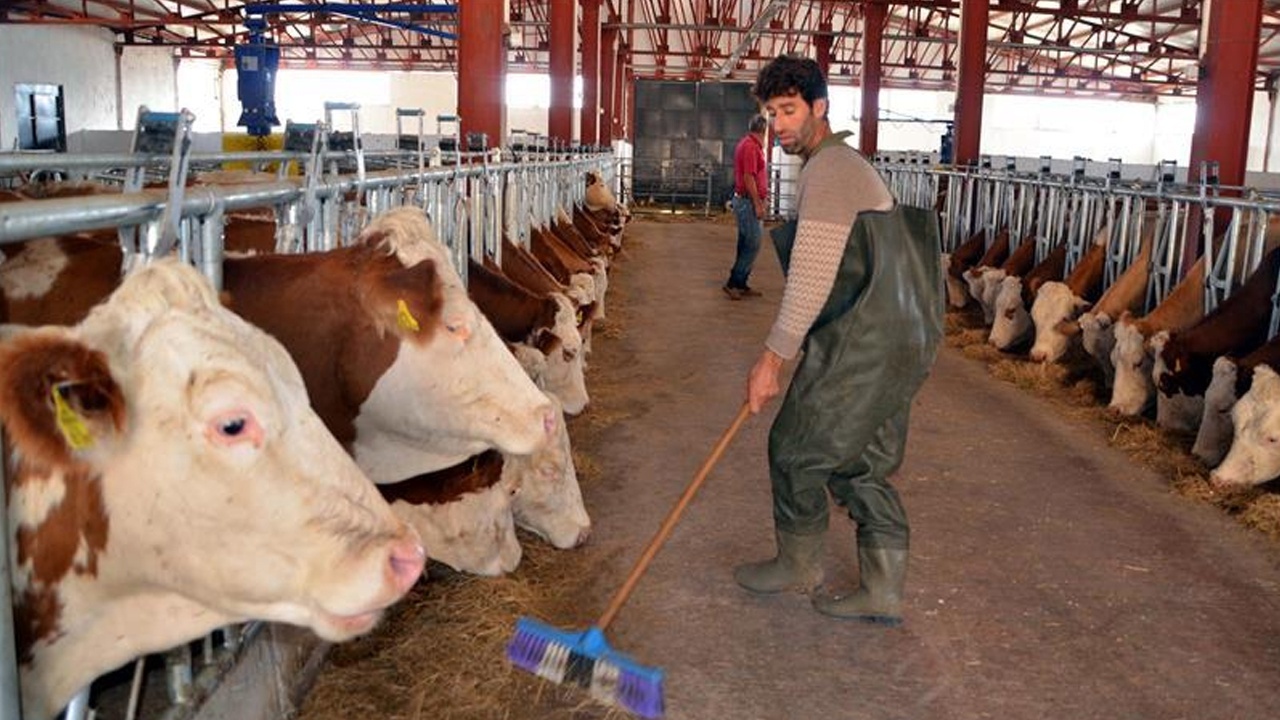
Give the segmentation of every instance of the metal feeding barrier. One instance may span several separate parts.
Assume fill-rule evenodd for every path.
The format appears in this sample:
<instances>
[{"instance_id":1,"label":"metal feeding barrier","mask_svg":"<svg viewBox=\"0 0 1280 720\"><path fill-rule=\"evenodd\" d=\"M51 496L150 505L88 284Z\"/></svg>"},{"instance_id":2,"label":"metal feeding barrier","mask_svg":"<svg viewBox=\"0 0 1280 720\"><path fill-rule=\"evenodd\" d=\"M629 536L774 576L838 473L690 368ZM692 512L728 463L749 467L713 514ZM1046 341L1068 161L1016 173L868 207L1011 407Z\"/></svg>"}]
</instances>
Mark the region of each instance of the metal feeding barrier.
<instances>
[{"instance_id":1,"label":"metal feeding barrier","mask_svg":"<svg viewBox=\"0 0 1280 720\"><path fill-rule=\"evenodd\" d=\"M1065 244L1067 252L1066 272L1070 272L1104 228L1108 234L1103 287L1108 287L1140 256L1143 236L1152 236L1144 310L1148 312L1165 299L1190 268L1188 244L1201 237L1206 269L1202 295L1205 312L1213 310L1248 278L1269 248L1280 245L1280 200L1251 189L1220 187L1217 177L1217 163L1202 163L1198 184L1176 183L1176 163L1161 161L1149 180L1123 179L1121 161L1111 158L1102 177L1086 175L1087 159L1075 157L1068 173L1052 173L1050 157L1041 157L1038 172L1018 172L1012 159L996 170L988 157L977 167L935 166L927 162L910 162L911 155L891 163L879 157L876 165L899 200L939 211L944 252L951 252L981 232L986 250L1000 230L1009 230L1010 252L1024 241L1036 241L1036 262L1042 261L1052 249ZM1280 330L1280 282L1272 299L1272 337Z\"/></svg>"},{"instance_id":2,"label":"metal feeding barrier","mask_svg":"<svg viewBox=\"0 0 1280 720\"><path fill-rule=\"evenodd\" d=\"M0 169L28 173L39 169L73 175L140 178L148 171L163 170L169 179L167 191L147 190L133 179L127 192L0 204L0 244L47 236L114 228L124 237L138 238L133 265L173 252L199 269L220 288L226 216L232 212L266 207L274 209L279 252L318 252L350 243L370 216L404 204L419 207L429 215L460 276L466 281L468 258L499 257L504 232L516 232L511 240L527 247L530 221L551 222L559 209L569 213L584 200L586 172L593 171L612 182L619 173L610 154L566 154L555 160L528 158L523 162L500 162L500 149L477 154L480 162L422 169L422 152L398 151L392 154L420 169L361 173L359 141L345 151L326 146L330 121L309 125L287 124L285 152L193 154L189 147L190 113L151 115L135 146L138 154L0 157ZM190 718L262 631L261 622L228 627L162 654L168 704L162 720ZM276 162L280 172L272 183L185 187L190 166L243 159L262 167ZM15 646L12 624L0 623L0 714L19 718ZM143 681L145 658L138 658L134 668L127 719L134 719ZM84 688L66 710L66 720L80 720L91 715L89 688ZM355 159L356 176L341 174L337 168ZM302 178L286 174L290 162L304 167ZM10 588L6 574L1 578L6 599ZM353 120L353 136L358 138L358 121Z\"/></svg>"}]
</instances>

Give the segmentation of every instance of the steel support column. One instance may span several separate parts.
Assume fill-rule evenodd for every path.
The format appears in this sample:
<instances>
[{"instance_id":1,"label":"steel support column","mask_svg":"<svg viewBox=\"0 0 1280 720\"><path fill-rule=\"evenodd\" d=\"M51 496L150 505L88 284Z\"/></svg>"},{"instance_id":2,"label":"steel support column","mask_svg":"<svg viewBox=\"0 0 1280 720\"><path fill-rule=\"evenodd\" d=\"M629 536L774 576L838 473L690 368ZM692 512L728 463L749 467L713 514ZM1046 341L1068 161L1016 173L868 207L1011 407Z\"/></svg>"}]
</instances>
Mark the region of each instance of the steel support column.
<instances>
[{"instance_id":1,"label":"steel support column","mask_svg":"<svg viewBox=\"0 0 1280 720\"><path fill-rule=\"evenodd\" d=\"M575 69L576 5L574 0L550 0L549 55L551 94L551 102L549 110L548 135L554 141L566 144L573 144L573 96Z\"/></svg>"},{"instance_id":2,"label":"steel support column","mask_svg":"<svg viewBox=\"0 0 1280 720\"><path fill-rule=\"evenodd\" d=\"M615 102L614 97L616 85L615 78L618 33L617 29L612 27L602 30L600 52L600 91L599 144L609 145L614 137Z\"/></svg>"},{"instance_id":3,"label":"steel support column","mask_svg":"<svg viewBox=\"0 0 1280 720\"><path fill-rule=\"evenodd\" d=\"M1258 55L1258 40L1261 24L1262 0L1235 0L1229 3L1211 2L1206 20L1206 36L1197 91L1197 119L1191 147L1191 170L1193 178L1198 178L1200 161L1217 161L1220 165L1220 180L1223 185L1240 185L1244 179Z\"/></svg>"},{"instance_id":4,"label":"steel support column","mask_svg":"<svg viewBox=\"0 0 1280 720\"><path fill-rule=\"evenodd\" d=\"M986 76L987 34L990 12L990 0L962 0L961 14L959 62L955 110L955 164L962 165L977 162L980 152L983 100Z\"/></svg>"},{"instance_id":5,"label":"steel support column","mask_svg":"<svg viewBox=\"0 0 1280 720\"><path fill-rule=\"evenodd\" d=\"M869 158L874 157L878 147L878 131L879 99L881 78L882 37L887 15L887 6L877 1L863 5L864 14L861 68L861 110L859 148L861 152Z\"/></svg>"},{"instance_id":6,"label":"steel support column","mask_svg":"<svg viewBox=\"0 0 1280 720\"><path fill-rule=\"evenodd\" d=\"M461 0L458 4L458 114L460 118L460 129L465 139L467 132L482 132L487 135L489 147L495 147L506 142L505 92L506 50L508 39L504 34L508 19L504 10L505 4L496 4L475 0Z\"/></svg>"},{"instance_id":7,"label":"steel support column","mask_svg":"<svg viewBox=\"0 0 1280 720\"><path fill-rule=\"evenodd\" d=\"M1234 0L1210 3L1203 32L1205 37L1197 90L1197 114L1190 152L1189 180L1199 180L1201 161L1219 162L1219 183L1228 186L1243 185L1245 176L1262 12L1263 0ZM1200 253L1201 237L1191 233L1184 248L1182 268L1189 268Z\"/></svg>"},{"instance_id":8,"label":"steel support column","mask_svg":"<svg viewBox=\"0 0 1280 720\"><path fill-rule=\"evenodd\" d=\"M634 143L633 130L635 123L635 85L636 81L634 71L629 65L625 70L622 92L623 100L622 117L625 118L621 131L621 137L630 142Z\"/></svg>"},{"instance_id":9,"label":"steel support column","mask_svg":"<svg viewBox=\"0 0 1280 720\"><path fill-rule=\"evenodd\" d=\"M600 56L600 0L582 0L582 20L581 24L582 52L583 102L580 115L580 132L581 142L585 145L596 145L599 141L599 98L601 61Z\"/></svg>"},{"instance_id":10,"label":"steel support column","mask_svg":"<svg viewBox=\"0 0 1280 720\"><path fill-rule=\"evenodd\" d=\"M813 36L815 59L825 78L830 76L831 53L833 42L833 36L828 33L819 32Z\"/></svg>"}]
</instances>

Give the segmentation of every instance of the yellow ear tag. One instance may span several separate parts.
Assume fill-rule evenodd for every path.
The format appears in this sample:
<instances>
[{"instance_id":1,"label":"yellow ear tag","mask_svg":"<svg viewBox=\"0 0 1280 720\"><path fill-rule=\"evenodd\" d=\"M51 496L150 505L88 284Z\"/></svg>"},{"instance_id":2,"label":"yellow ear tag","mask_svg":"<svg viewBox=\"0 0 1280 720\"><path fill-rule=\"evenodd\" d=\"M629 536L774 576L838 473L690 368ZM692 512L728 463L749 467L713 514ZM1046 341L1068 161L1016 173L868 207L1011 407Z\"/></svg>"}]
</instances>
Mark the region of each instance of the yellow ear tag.
<instances>
[{"instance_id":1,"label":"yellow ear tag","mask_svg":"<svg viewBox=\"0 0 1280 720\"><path fill-rule=\"evenodd\" d=\"M73 450L81 450L92 446L94 441L90 431L79 414L69 406L59 391L60 385L55 385L51 390L55 408L55 416L57 427Z\"/></svg>"},{"instance_id":2,"label":"yellow ear tag","mask_svg":"<svg viewBox=\"0 0 1280 720\"><path fill-rule=\"evenodd\" d=\"M399 327L407 331L416 332L420 330L419 324L409 309L406 303L402 298L397 301L397 320Z\"/></svg>"}]
</instances>

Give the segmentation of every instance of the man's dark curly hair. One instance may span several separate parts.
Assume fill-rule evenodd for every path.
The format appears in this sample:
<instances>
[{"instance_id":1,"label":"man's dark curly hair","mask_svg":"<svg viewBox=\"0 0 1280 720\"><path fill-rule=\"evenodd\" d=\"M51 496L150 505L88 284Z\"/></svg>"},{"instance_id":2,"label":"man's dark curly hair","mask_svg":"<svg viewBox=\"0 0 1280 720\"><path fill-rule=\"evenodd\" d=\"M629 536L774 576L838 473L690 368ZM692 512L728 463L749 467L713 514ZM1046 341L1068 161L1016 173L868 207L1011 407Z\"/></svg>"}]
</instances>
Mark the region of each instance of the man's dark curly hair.
<instances>
[{"instance_id":1,"label":"man's dark curly hair","mask_svg":"<svg viewBox=\"0 0 1280 720\"><path fill-rule=\"evenodd\" d=\"M824 99L828 97L826 80L817 62L812 59L792 54L781 54L761 70L753 87L752 92L759 102L763 103L780 96L798 94L811 107L816 99Z\"/></svg>"}]
</instances>

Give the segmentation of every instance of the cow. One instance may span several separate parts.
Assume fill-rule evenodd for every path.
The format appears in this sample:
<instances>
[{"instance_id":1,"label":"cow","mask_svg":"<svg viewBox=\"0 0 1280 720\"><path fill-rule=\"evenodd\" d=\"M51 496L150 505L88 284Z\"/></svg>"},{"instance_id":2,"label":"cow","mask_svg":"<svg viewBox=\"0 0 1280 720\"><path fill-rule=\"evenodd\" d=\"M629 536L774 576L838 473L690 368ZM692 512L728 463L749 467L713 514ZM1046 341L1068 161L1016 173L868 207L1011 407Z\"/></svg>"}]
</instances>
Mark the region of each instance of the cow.
<instances>
[{"instance_id":1,"label":"cow","mask_svg":"<svg viewBox=\"0 0 1280 720\"><path fill-rule=\"evenodd\" d=\"M567 426L562 423L554 441L531 455L507 455L490 449L454 467L377 487L394 512L419 532L431 557L456 569L482 575L498 575L515 570L523 554L514 530L515 525L533 532L561 550L579 546L590 536L591 522L584 505L573 461ZM560 404L553 394L548 396L559 411ZM432 548L444 548L438 555Z\"/></svg>"},{"instance_id":2,"label":"cow","mask_svg":"<svg viewBox=\"0 0 1280 720\"><path fill-rule=\"evenodd\" d=\"M527 250L503 238L500 264L495 264L491 258L485 261L511 280L538 295L565 295L576 305L576 319L585 354L590 354L590 340L595 318L593 294L589 294L586 283L591 281L590 277L579 274L572 278L583 281L583 285L566 287Z\"/></svg>"},{"instance_id":3,"label":"cow","mask_svg":"<svg viewBox=\"0 0 1280 720\"><path fill-rule=\"evenodd\" d=\"M966 279L974 278L970 284L973 295L979 302L983 310L985 323L989 325L994 322L995 304L1001 283L1005 277L1020 277L1030 271L1035 265L1036 244L1033 238L1025 238L999 267L992 267L971 269L965 272Z\"/></svg>"},{"instance_id":4,"label":"cow","mask_svg":"<svg viewBox=\"0 0 1280 720\"><path fill-rule=\"evenodd\" d=\"M430 558L460 571L483 576L497 576L513 571L522 557L522 550L516 535L512 512L512 498L521 488L511 483L503 483L503 459L497 450L487 450L456 465L396 482L376 485L378 490L391 507L393 513L418 532Z\"/></svg>"},{"instance_id":5,"label":"cow","mask_svg":"<svg viewBox=\"0 0 1280 720\"><path fill-rule=\"evenodd\" d=\"M1001 229L983 254L971 268L965 270L962 274L962 278L968 287L971 297L981 300L981 276L985 270L996 268L1002 265L1009 256L1010 233L1007 227Z\"/></svg>"},{"instance_id":6,"label":"cow","mask_svg":"<svg viewBox=\"0 0 1280 720\"><path fill-rule=\"evenodd\" d=\"M1219 463L1230 444L1232 437L1231 411L1237 400L1250 390L1254 374L1253 369L1259 365L1267 365L1273 369L1280 368L1280 335L1271 339L1255 350L1239 358L1224 356L1215 359L1212 370L1212 378L1204 394L1204 404L1202 416L1192 453L1210 467Z\"/></svg>"},{"instance_id":7,"label":"cow","mask_svg":"<svg viewBox=\"0 0 1280 720\"><path fill-rule=\"evenodd\" d=\"M1078 335L1077 317L1102 294L1107 246L1110 236L1110 225L1099 230L1089 248L1061 283L1052 281L1044 283L1036 294L1030 312L1035 328L1035 339L1030 354L1031 360L1037 362L1055 362L1067 352L1071 339Z\"/></svg>"},{"instance_id":8,"label":"cow","mask_svg":"<svg viewBox=\"0 0 1280 720\"><path fill-rule=\"evenodd\" d=\"M425 556L418 537L390 509L310 408L300 373L280 344L221 307L211 285L193 269L168 259L137 270L77 326L18 329L0 341L0 416L9 442L4 454L14 613L24 718L50 718L90 680L136 656L180 645L227 624L257 619L306 626L328 641L342 641L366 632L420 578Z\"/></svg>"},{"instance_id":9,"label":"cow","mask_svg":"<svg viewBox=\"0 0 1280 720\"><path fill-rule=\"evenodd\" d=\"M109 233L80 233L58 237L46 237L0 246L4 261L0 266L0 293L6 300L7 308L5 322L24 325L37 324L72 325L83 319L92 307L105 298L118 286L122 270L123 252L113 230Z\"/></svg>"},{"instance_id":10,"label":"cow","mask_svg":"<svg viewBox=\"0 0 1280 720\"><path fill-rule=\"evenodd\" d=\"M280 339L298 363L315 407L339 441L350 448L358 464L377 483L393 482L451 466L492 447L513 454L531 454L554 437L558 420L550 403L530 380L472 301L422 211L401 207L374 218L353 246L322 253L228 258L224 263L224 285L234 311Z\"/></svg>"},{"instance_id":11,"label":"cow","mask_svg":"<svg viewBox=\"0 0 1280 720\"><path fill-rule=\"evenodd\" d=\"M1231 411L1234 438L1224 460L1210 475L1211 482L1217 486L1226 487L1254 485L1269 481L1280 475L1280 379L1276 371L1268 365L1260 364L1253 368L1252 387L1235 404Z\"/></svg>"},{"instance_id":12,"label":"cow","mask_svg":"<svg viewBox=\"0 0 1280 720\"><path fill-rule=\"evenodd\" d=\"M1006 277L1000 281L996 297L994 320L987 342L1001 350L1008 350L1031 337L1034 327L1027 309L1033 305L1035 294L1043 283L1062 277L1068 247L1063 243L1054 248L1043 261L1039 263L1023 277Z\"/></svg>"},{"instance_id":13,"label":"cow","mask_svg":"<svg viewBox=\"0 0 1280 720\"><path fill-rule=\"evenodd\" d=\"M1210 384L1214 363L1218 357L1228 354L1245 355L1262 345L1269 335L1272 295L1280 265L1280 247L1266 253L1241 286L1200 321L1178 332L1161 331L1148 340L1153 357L1153 380L1159 392L1157 396L1157 422L1160 426L1183 431L1194 431L1204 415L1204 396Z\"/></svg>"},{"instance_id":14,"label":"cow","mask_svg":"<svg viewBox=\"0 0 1280 720\"><path fill-rule=\"evenodd\" d=\"M1276 288L1276 279L1280 266L1280 247L1267 253L1240 287L1197 323L1171 334L1159 354L1168 369L1154 379L1162 394L1202 395L1209 385L1214 360L1221 355L1232 353L1243 355L1262 345L1268 338L1272 306L1271 297Z\"/></svg>"},{"instance_id":15,"label":"cow","mask_svg":"<svg viewBox=\"0 0 1280 720\"><path fill-rule=\"evenodd\" d=\"M1154 399L1155 389L1151 374L1153 363L1147 347L1147 340L1161 330L1175 330L1189 326L1203 316L1203 298L1202 293L1206 259L1202 256L1162 302L1143 317L1137 318L1128 312L1122 313L1115 326L1114 332L1115 344L1112 350L1111 359L1115 374L1109 409L1118 414L1130 416L1142 413Z\"/></svg>"},{"instance_id":16,"label":"cow","mask_svg":"<svg viewBox=\"0 0 1280 720\"><path fill-rule=\"evenodd\" d=\"M945 253L943 257L944 266L948 269L945 274L948 301L951 307L962 308L967 304L969 296L965 289L963 278L963 273L977 261L983 255L986 248L985 231L978 231L971 236L950 253Z\"/></svg>"},{"instance_id":17,"label":"cow","mask_svg":"<svg viewBox=\"0 0 1280 720\"><path fill-rule=\"evenodd\" d=\"M572 415L580 414L589 404L582 359L583 342L577 327L575 310L568 298L558 293L538 294L511 280L499 271L472 260L468 272L468 293L507 343L537 348L546 358L542 379L546 389L556 394L563 403L565 411Z\"/></svg>"},{"instance_id":18,"label":"cow","mask_svg":"<svg viewBox=\"0 0 1280 720\"><path fill-rule=\"evenodd\" d=\"M1090 309L1081 315L1078 322L1084 351L1096 360L1103 371L1105 384L1109 388L1113 386L1115 373L1111 360L1111 353L1115 343L1113 322L1125 312L1133 313L1141 311L1144 300L1150 268L1150 256L1153 244L1155 224L1144 226L1139 254Z\"/></svg>"}]
</instances>

